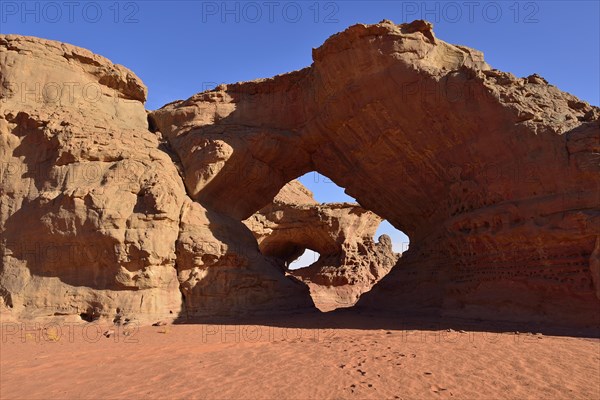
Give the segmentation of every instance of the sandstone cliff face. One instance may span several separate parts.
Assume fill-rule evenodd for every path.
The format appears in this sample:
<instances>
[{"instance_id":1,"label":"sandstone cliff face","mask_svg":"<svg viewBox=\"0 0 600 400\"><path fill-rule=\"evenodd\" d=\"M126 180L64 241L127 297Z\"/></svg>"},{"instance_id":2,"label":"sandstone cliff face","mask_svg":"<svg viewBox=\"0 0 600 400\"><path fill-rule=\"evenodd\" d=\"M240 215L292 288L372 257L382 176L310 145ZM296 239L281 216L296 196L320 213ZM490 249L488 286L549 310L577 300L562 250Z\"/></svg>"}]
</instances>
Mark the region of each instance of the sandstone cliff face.
<instances>
[{"instance_id":1,"label":"sandstone cliff face","mask_svg":"<svg viewBox=\"0 0 600 400\"><path fill-rule=\"evenodd\" d=\"M354 305L361 294L370 290L373 285L389 272L398 259L398 254L393 253L391 239L386 235L382 235L377 243L372 240L382 219L372 212L350 203L329 203L319 204L313 199L312 194L297 181L292 181L281 189L272 203L254 214L244 222L254 234L264 255L276 258L284 270L308 248L320 254L320 258L308 267L286 271L309 285L313 300L318 308L323 311L329 311L341 307L348 307Z\"/></svg>"},{"instance_id":2,"label":"sandstone cliff face","mask_svg":"<svg viewBox=\"0 0 600 400\"><path fill-rule=\"evenodd\" d=\"M307 69L269 79L223 86L170 104L150 114L154 124L181 158L186 186L190 197L236 219L245 219L266 205L287 182L313 169L329 177L366 208L373 211L410 236L411 246L392 271L357 304L363 308L404 310L415 308L465 316L507 319L541 319L567 323L598 323L598 239L600 234L599 189L599 110L552 86L535 74L523 79L491 68L477 51L436 39L428 23L421 21L398 26L386 21L376 25L356 25L334 36L313 52L314 63Z\"/></svg>"},{"instance_id":3,"label":"sandstone cliff face","mask_svg":"<svg viewBox=\"0 0 600 400\"><path fill-rule=\"evenodd\" d=\"M0 160L2 167L0 198L0 227L1 231L0 308L4 316L22 319L62 315L80 317L85 320L101 318L150 320L182 318L253 310L312 306L307 289L283 276L270 261L261 256L250 232L239 222L210 211L188 197L172 156L159 136L149 131L145 108L146 88L132 72L84 49L36 38L1 35L0 40Z\"/></svg>"},{"instance_id":4,"label":"sandstone cliff face","mask_svg":"<svg viewBox=\"0 0 600 400\"><path fill-rule=\"evenodd\" d=\"M223 86L168 105L150 114L150 132L143 106L146 90L135 74L85 50L46 40L0 35L0 160L2 167L0 198L1 256L0 311L16 318L58 315L152 318L198 316L312 306L307 287L281 274L277 260L261 254L252 233L240 222L269 204L286 183L313 169L329 177L364 206L409 235L412 245L395 266L358 304L360 308L428 311L486 318L542 320L575 324L597 324L600 301L600 110L554 87L536 75L521 79L487 66L480 52L438 40L424 20L398 26L385 21L376 25L356 25L332 37L313 53L314 64L303 70L263 80Z\"/></svg>"}]
</instances>

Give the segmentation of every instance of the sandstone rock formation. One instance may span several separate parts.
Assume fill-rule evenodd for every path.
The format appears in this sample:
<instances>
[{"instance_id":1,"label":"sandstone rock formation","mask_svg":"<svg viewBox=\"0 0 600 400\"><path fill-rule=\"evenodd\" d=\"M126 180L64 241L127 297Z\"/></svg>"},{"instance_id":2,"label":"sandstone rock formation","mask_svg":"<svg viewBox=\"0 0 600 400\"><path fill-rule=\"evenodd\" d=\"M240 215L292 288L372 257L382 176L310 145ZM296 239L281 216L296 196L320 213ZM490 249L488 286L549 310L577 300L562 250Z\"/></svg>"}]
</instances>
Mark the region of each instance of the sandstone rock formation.
<instances>
[{"instance_id":1,"label":"sandstone rock formation","mask_svg":"<svg viewBox=\"0 0 600 400\"><path fill-rule=\"evenodd\" d=\"M376 25L355 25L333 36L313 52L314 63L309 68L272 78L223 86L168 105L150 114L156 129L164 135L182 160L184 181L192 198L236 219L245 219L267 204L288 181L314 169L341 186L365 208L376 213L410 236L411 246L391 272L358 302L360 308L431 311L467 316L519 320L541 319L561 323L598 324L598 241L600 236L599 185L599 109L553 87L536 74L523 79L491 68L478 51L437 40L428 23L421 21L399 25L386 21Z\"/></svg>"},{"instance_id":2,"label":"sandstone rock formation","mask_svg":"<svg viewBox=\"0 0 600 400\"><path fill-rule=\"evenodd\" d=\"M0 271L0 308L16 317L60 314L79 315L86 319L126 315L190 316L311 306L307 287L281 274L275 259L261 255L252 233L240 222L269 204L286 183L314 169L341 186L362 205L409 235L412 245L388 275L357 303L362 309L413 310L496 319L527 320L536 319L569 324L599 324L600 296L600 110L552 86L536 74L523 79L491 68L478 51L437 40L429 23L422 21L399 25L385 21L375 25L355 25L329 39L313 53L314 64L302 70L264 80L220 86L149 113L149 131L143 106L145 88L133 73L85 50L46 40L0 35L0 155L2 164L0 216L2 267Z\"/></svg>"},{"instance_id":3,"label":"sandstone rock formation","mask_svg":"<svg viewBox=\"0 0 600 400\"><path fill-rule=\"evenodd\" d=\"M312 306L308 290L300 284L284 277L272 262L262 257L250 232L239 222L205 208L188 197L176 166L177 162L159 136L149 131L145 108L146 88L132 72L84 49L36 38L2 35L0 39L0 159L2 167L0 198L0 227L1 231L0 308L5 316L23 319L56 315L79 316L86 321L101 318L152 320L181 318L253 310Z\"/></svg>"},{"instance_id":4,"label":"sandstone rock formation","mask_svg":"<svg viewBox=\"0 0 600 400\"><path fill-rule=\"evenodd\" d=\"M253 232L264 255L280 260L281 266L284 270L307 249L318 252L321 257L308 267L287 271L309 285L314 303L321 311L328 311L341 307L348 307L354 305L362 293L369 291L374 284L387 274L397 261L399 255L393 252L391 239L386 235L382 235L377 243L372 240L382 219L375 214L353 203L317 203L310 192L298 182L294 180L282 188L272 203L253 215L244 222Z\"/></svg>"}]
</instances>

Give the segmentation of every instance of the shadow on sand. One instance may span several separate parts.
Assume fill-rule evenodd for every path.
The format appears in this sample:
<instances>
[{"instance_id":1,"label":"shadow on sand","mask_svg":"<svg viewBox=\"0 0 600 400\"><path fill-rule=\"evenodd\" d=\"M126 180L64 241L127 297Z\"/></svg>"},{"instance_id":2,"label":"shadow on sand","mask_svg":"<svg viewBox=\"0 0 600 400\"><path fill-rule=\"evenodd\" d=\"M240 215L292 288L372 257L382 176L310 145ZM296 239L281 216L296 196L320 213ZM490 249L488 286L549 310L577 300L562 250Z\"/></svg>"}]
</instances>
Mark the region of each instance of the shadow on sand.
<instances>
[{"instance_id":1,"label":"shadow on sand","mask_svg":"<svg viewBox=\"0 0 600 400\"><path fill-rule=\"evenodd\" d=\"M325 313L315 310L281 313L232 317L210 317L191 319L186 321L178 320L177 324L236 325L252 325L282 328L331 330L336 329L372 331L376 330L403 331L408 334L412 331L426 331L434 332L439 331L464 333L475 332L485 332L493 334L539 334L549 336L556 336L600 339L600 327L569 327L545 323L500 321L491 321L421 314L396 314L381 312L374 312L351 308L337 310Z\"/></svg>"}]
</instances>

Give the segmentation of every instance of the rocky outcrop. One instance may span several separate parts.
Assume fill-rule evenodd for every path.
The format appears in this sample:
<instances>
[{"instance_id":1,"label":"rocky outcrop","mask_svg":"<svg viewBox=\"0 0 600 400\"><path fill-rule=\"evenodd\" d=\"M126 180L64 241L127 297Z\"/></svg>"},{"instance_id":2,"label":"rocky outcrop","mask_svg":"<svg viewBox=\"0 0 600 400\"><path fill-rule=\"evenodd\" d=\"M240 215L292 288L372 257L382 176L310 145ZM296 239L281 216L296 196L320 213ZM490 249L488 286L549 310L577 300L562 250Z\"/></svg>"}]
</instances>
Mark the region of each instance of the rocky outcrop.
<instances>
[{"instance_id":1,"label":"rocky outcrop","mask_svg":"<svg viewBox=\"0 0 600 400\"><path fill-rule=\"evenodd\" d=\"M329 311L341 307L348 307L354 305L361 294L370 290L373 285L389 272L398 259L398 254L393 253L391 239L386 235L382 235L376 244L373 238L382 219L372 212L350 203L318 203L313 199L312 194L297 181L292 181L281 189L272 203L253 215L244 222L253 232L259 244L261 252L280 261L281 268L306 283L309 287L316 306L323 311ZM305 249L310 249L319 253L320 257L312 265L299 269L289 270L290 263L302 255Z\"/></svg>"},{"instance_id":2,"label":"rocky outcrop","mask_svg":"<svg viewBox=\"0 0 600 400\"><path fill-rule=\"evenodd\" d=\"M276 259L262 255L252 234L241 222L269 204L286 183L313 169L329 177L362 205L410 236L411 246L392 270L357 303L360 308L383 310L413 310L492 319L541 320L572 324L599 324L598 245L600 234L600 132L599 109L555 88L537 75L521 78L491 68L477 51L439 41L426 21L397 25L384 21L375 25L355 25L333 36L313 52L314 63L309 68L268 79L227 85L170 104L150 114L148 127L143 106L146 90L135 74L81 48L33 38L0 35L0 160L2 167L0 198L0 226L1 230L0 311L18 318L67 314L90 320L99 317L186 317L312 306L307 287L283 275Z\"/></svg>"},{"instance_id":3,"label":"rocky outcrop","mask_svg":"<svg viewBox=\"0 0 600 400\"><path fill-rule=\"evenodd\" d=\"M314 169L330 178L363 206L379 215L410 236L411 246L390 273L362 298L357 306L372 309L435 311L448 314L518 320L541 319L564 323L597 324L600 301L596 295L595 248L599 234L599 109L553 87L537 75L521 78L490 68L479 51L446 43L436 38L429 23L422 21L399 25L385 21L376 25L356 25L330 38L313 53L314 64L303 70L258 81L225 85L167 105L151 114L153 123L181 158L187 191L194 200L239 220L245 219L269 203L286 182Z\"/></svg>"},{"instance_id":4,"label":"rocky outcrop","mask_svg":"<svg viewBox=\"0 0 600 400\"><path fill-rule=\"evenodd\" d=\"M177 167L177 160L159 136L149 131L145 108L146 88L132 72L84 49L36 38L1 35L0 40L0 158L2 169L0 196L0 227L1 231L0 308L4 317L21 319L65 315L90 320L98 318L152 320L223 314L253 310L270 310L312 306L307 290L303 285L284 277L273 262L262 257L252 235L240 222L211 211L188 197Z\"/></svg>"}]
</instances>

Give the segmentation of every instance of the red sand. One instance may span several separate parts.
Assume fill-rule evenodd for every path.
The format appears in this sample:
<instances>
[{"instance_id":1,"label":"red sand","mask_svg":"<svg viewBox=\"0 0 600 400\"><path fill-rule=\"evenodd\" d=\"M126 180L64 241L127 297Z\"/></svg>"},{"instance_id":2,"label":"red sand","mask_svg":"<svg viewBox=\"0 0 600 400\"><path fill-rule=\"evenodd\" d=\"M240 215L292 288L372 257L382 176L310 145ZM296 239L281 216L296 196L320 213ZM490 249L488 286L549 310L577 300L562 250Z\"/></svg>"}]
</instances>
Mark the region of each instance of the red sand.
<instances>
[{"instance_id":1,"label":"red sand","mask_svg":"<svg viewBox=\"0 0 600 400\"><path fill-rule=\"evenodd\" d=\"M392 323L384 317L343 314L297 315L243 325L215 324L174 325L134 329L128 337L123 335L125 327L112 327L116 334L108 338L97 334L96 325L90 323L85 336L81 324L69 334L68 326L50 327L45 331L14 332L18 324L3 322L0 361L0 399L105 399L157 398L260 399L435 399L442 398L465 399L481 398L490 399L600 399L600 343L599 339L506 332L476 324L468 325L449 322L429 324L414 321L410 324Z\"/></svg>"}]
</instances>

